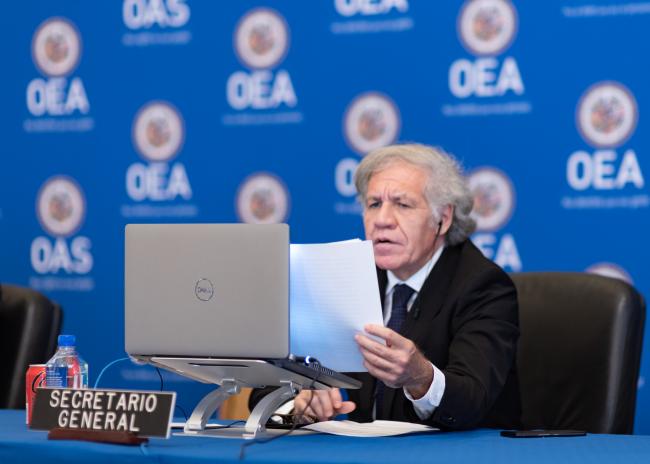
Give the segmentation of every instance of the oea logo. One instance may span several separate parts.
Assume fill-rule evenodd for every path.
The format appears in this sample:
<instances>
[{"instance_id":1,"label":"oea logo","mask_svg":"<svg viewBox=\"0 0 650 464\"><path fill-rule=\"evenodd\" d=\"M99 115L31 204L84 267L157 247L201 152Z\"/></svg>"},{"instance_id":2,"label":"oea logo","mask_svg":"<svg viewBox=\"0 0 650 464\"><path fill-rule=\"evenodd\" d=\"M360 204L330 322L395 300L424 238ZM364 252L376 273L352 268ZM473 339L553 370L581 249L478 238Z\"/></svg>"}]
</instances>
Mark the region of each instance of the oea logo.
<instances>
[{"instance_id":1,"label":"oea logo","mask_svg":"<svg viewBox=\"0 0 650 464\"><path fill-rule=\"evenodd\" d=\"M284 183L276 176L268 173L257 173L248 177L241 185L236 197L236 207L240 220L246 223L259 224L267 224L280 223L285 221L288 215L289 207L289 197L288 190Z\"/></svg>"},{"instance_id":2,"label":"oea logo","mask_svg":"<svg viewBox=\"0 0 650 464\"><path fill-rule=\"evenodd\" d=\"M495 233L504 226L510 219L514 210L515 198L514 189L511 181L506 174L499 170L491 167L477 168L469 174L467 182L474 199L474 206L471 214L477 224L477 232L471 239L488 259L493 259L495 263L506 269L519 272L522 268L522 264L513 234L505 233L499 239Z\"/></svg>"},{"instance_id":3,"label":"oea logo","mask_svg":"<svg viewBox=\"0 0 650 464\"><path fill-rule=\"evenodd\" d=\"M474 199L474 203L471 215L475 220L477 224L477 230L482 231L494 231L499 229L505 225L509 220L514 209L514 189L510 180L502 171L489 167L475 169L468 177L468 187L472 193Z\"/></svg>"},{"instance_id":4,"label":"oea logo","mask_svg":"<svg viewBox=\"0 0 650 464\"><path fill-rule=\"evenodd\" d=\"M65 76L69 75L77 66L81 55L81 39L78 30L68 19L57 17L46 19L37 29L32 40L32 58L37 68L50 79L36 78L29 82L26 93L26 101L29 112L34 116L50 115L54 116L71 115L77 111L82 114L88 114L90 106L82 79L74 76L69 82Z\"/></svg>"},{"instance_id":5,"label":"oea logo","mask_svg":"<svg viewBox=\"0 0 650 464\"><path fill-rule=\"evenodd\" d=\"M638 189L642 189L645 185L643 175L634 150L628 148L620 159L616 151L612 150L597 150L592 154L582 150L575 152L568 158L566 174L569 185L575 190L581 191L590 188L597 190L619 190L631 185Z\"/></svg>"},{"instance_id":6,"label":"oea logo","mask_svg":"<svg viewBox=\"0 0 650 464\"><path fill-rule=\"evenodd\" d=\"M631 91L621 83L610 81L596 83L586 90L579 100L576 110L576 120L578 129L581 135L587 143L600 148L613 148L620 145L629 139L636 127L638 116L637 103Z\"/></svg>"},{"instance_id":7,"label":"oea logo","mask_svg":"<svg viewBox=\"0 0 650 464\"><path fill-rule=\"evenodd\" d=\"M472 242L476 245L487 258L492 260L504 269L515 272L522 271L522 264L519 252L513 235L509 233L504 233L499 239L495 234L485 233L476 233L472 238Z\"/></svg>"},{"instance_id":8,"label":"oea logo","mask_svg":"<svg viewBox=\"0 0 650 464\"><path fill-rule=\"evenodd\" d=\"M132 200L137 201L149 200L156 201L175 200L178 196L188 201L192 196L192 189L184 165L179 162L169 165L169 161L177 155L184 141L184 124L179 111L168 102L154 101L146 104L139 110L134 119L132 133L134 145L139 154L151 163L135 163L129 166L126 175L126 187L127 193Z\"/></svg>"},{"instance_id":9,"label":"oea logo","mask_svg":"<svg viewBox=\"0 0 650 464\"><path fill-rule=\"evenodd\" d=\"M188 23L191 14L189 6L184 0L124 0L122 10L124 23L128 28L133 30L142 29L148 29L156 25L162 28L178 28L183 26Z\"/></svg>"},{"instance_id":10,"label":"oea logo","mask_svg":"<svg viewBox=\"0 0 650 464\"><path fill-rule=\"evenodd\" d=\"M568 159L566 173L567 181L572 188L579 191L591 188L598 190L620 190L630 185L640 189L644 187L644 178L635 151L627 148L621 157L612 149L625 143L634 133L638 117L638 111L636 101L632 93L622 83L606 81L594 84L583 94L578 103L576 111L576 121L579 132L587 143L600 148L592 153L582 150L572 153Z\"/></svg>"},{"instance_id":11,"label":"oea logo","mask_svg":"<svg viewBox=\"0 0 650 464\"><path fill-rule=\"evenodd\" d=\"M403 13L408 11L409 7L408 0L334 0L335 9L342 16L350 17L358 14L364 16L368 16L384 14L391 12L393 9Z\"/></svg>"},{"instance_id":12,"label":"oea logo","mask_svg":"<svg viewBox=\"0 0 650 464\"><path fill-rule=\"evenodd\" d=\"M267 8L256 8L244 15L236 27L233 40L237 57L243 65L251 69L251 71L237 71L228 78L226 88L227 101L232 108L238 110L249 108L257 110L274 109L284 105L294 108L298 102L290 75L286 70L270 71L285 58L289 45L289 29L283 17L275 11Z\"/></svg>"},{"instance_id":13,"label":"oea logo","mask_svg":"<svg viewBox=\"0 0 650 464\"><path fill-rule=\"evenodd\" d=\"M374 149L394 143L398 138L401 126L401 116L398 108L391 98L384 94L372 91L361 94L354 98L347 108L343 118L343 129L344 137L351 149L355 151L358 155L363 156ZM345 197L351 197L357 194L354 182L354 175L359 163L358 159L344 158L338 162L335 171L335 187L339 194Z\"/></svg>"},{"instance_id":14,"label":"oea logo","mask_svg":"<svg viewBox=\"0 0 650 464\"><path fill-rule=\"evenodd\" d=\"M357 194L356 187L354 183L354 176L359 164L358 160L351 158L345 158L338 162L335 171L335 187L339 194L345 197L351 197Z\"/></svg>"},{"instance_id":15,"label":"oea logo","mask_svg":"<svg viewBox=\"0 0 650 464\"><path fill-rule=\"evenodd\" d=\"M451 93L458 98L503 96L510 91L517 95L522 95L525 90L517 62L513 57L506 57L502 62L495 57L509 47L517 33L517 13L511 2L507 0L469 0L462 6L457 23L457 29L462 44L471 53L480 57L474 60L460 59L453 62L449 70L448 81Z\"/></svg>"},{"instance_id":16,"label":"oea logo","mask_svg":"<svg viewBox=\"0 0 650 464\"><path fill-rule=\"evenodd\" d=\"M370 151L393 143L398 138L401 124L400 114L396 104L386 95L378 92L367 92L356 97L349 105L345 112L343 124L345 139L350 147L362 157Z\"/></svg>"},{"instance_id":17,"label":"oea logo","mask_svg":"<svg viewBox=\"0 0 650 464\"><path fill-rule=\"evenodd\" d=\"M92 244L89 238L84 236L72 237L82 225L85 214L85 201L83 193L78 184L72 178L65 176L56 176L47 180L43 185L37 195L36 208L37 216L44 230L56 238L52 239L44 236L35 237L31 245L30 256L33 269L40 274L57 273L62 270L69 274L86 274L92 270L93 264L93 257L90 251Z\"/></svg>"}]
</instances>

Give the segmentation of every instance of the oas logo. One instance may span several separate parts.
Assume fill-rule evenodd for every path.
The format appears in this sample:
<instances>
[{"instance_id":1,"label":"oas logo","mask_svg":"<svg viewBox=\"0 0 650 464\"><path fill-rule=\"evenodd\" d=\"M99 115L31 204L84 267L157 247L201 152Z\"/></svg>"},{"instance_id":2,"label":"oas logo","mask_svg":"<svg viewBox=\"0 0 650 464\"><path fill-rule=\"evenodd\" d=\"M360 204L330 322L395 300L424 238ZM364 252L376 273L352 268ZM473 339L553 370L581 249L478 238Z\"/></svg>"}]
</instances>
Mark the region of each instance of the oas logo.
<instances>
[{"instance_id":1,"label":"oas logo","mask_svg":"<svg viewBox=\"0 0 650 464\"><path fill-rule=\"evenodd\" d=\"M265 173L253 174L245 180L242 184L237 195L237 208L238 214L241 220L246 223L267 224L284 222L288 216L289 202L288 192L282 181L273 175Z\"/></svg>"},{"instance_id":2,"label":"oas logo","mask_svg":"<svg viewBox=\"0 0 650 464\"><path fill-rule=\"evenodd\" d=\"M252 68L269 68L274 66L284 59L289 47L289 32L288 27L283 17L275 11L267 8L257 8L249 12L241 19L236 28L234 36L234 42L236 54L245 66Z\"/></svg>"},{"instance_id":3,"label":"oas logo","mask_svg":"<svg viewBox=\"0 0 650 464\"><path fill-rule=\"evenodd\" d=\"M56 176L47 180L41 188L37 196L36 208L38 218L43 228L53 236L70 236L80 228L85 216L85 201L83 193L78 184L71 178L64 176Z\"/></svg>"},{"instance_id":4,"label":"oas logo","mask_svg":"<svg viewBox=\"0 0 650 464\"><path fill-rule=\"evenodd\" d=\"M506 224L510 218L514 209L514 191L511 180L502 172L493 168L479 168L470 173L467 182L474 199L474 204L472 214L477 223L477 230L482 231L494 231L500 228Z\"/></svg>"},{"instance_id":5,"label":"oas logo","mask_svg":"<svg viewBox=\"0 0 650 464\"><path fill-rule=\"evenodd\" d=\"M34 63L41 72L49 76L63 76L69 74L77 65L79 61L81 53L81 43L80 36L75 26L69 20L62 18L56 17L45 20L37 29L32 40L32 55Z\"/></svg>"},{"instance_id":6,"label":"oas logo","mask_svg":"<svg viewBox=\"0 0 650 464\"><path fill-rule=\"evenodd\" d=\"M470 53L477 55L496 55L503 51L513 42L517 29L517 15L514 7L509 0L469 0L463 6L458 18L457 27L461 42Z\"/></svg>"},{"instance_id":7,"label":"oas logo","mask_svg":"<svg viewBox=\"0 0 650 464\"><path fill-rule=\"evenodd\" d=\"M168 160L177 154L184 140L184 125L180 113L170 103L157 101L146 104L138 111L133 124L133 136L136 149L142 156L151 161L164 161Z\"/></svg>"},{"instance_id":8,"label":"oas logo","mask_svg":"<svg viewBox=\"0 0 650 464\"><path fill-rule=\"evenodd\" d=\"M380 93L370 92L361 95L354 99L347 109L344 118L344 132L346 140L352 149L363 156L372 150L394 143L399 134L401 124L399 110L390 98Z\"/></svg>"},{"instance_id":9,"label":"oas logo","mask_svg":"<svg viewBox=\"0 0 650 464\"><path fill-rule=\"evenodd\" d=\"M632 93L622 84L615 82L600 82L590 87L582 96L578 104L576 113L577 125L581 135L587 142L597 147L612 148L620 145L630 137L636 128L638 114L636 101Z\"/></svg>"},{"instance_id":10,"label":"oas logo","mask_svg":"<svg viewBox=\"0 0 650 464\"><path fill-rule=\"evenodd\" d=\"M599 275L607 277L619 279L624 281L631 285L633 284L632 278L627 271L618 265L613 263L605 262L602 262L591 265L585 271L585 272Z\"/></svg>"}]
</instances>

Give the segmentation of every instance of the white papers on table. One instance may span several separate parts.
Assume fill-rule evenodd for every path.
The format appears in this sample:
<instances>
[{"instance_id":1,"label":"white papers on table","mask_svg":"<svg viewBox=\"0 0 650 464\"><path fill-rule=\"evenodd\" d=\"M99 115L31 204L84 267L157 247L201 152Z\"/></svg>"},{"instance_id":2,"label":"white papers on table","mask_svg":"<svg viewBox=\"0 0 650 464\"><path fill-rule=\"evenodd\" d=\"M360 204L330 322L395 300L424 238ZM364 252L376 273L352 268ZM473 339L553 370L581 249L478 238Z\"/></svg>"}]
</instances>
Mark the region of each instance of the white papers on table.
<instances>
[{"instance_id":1,"label":"white papers on table","mask_svg":"<svg viewBox=\"0 0 650 464\"><path fill-rule=\"evenodd\" d=\"M355 334L363 331L364 326L371 323L384 326L372 245L370 241L351 240L347 241L322 244L290 245L290 349L292 354L299 356L312 356L318 359L322 365L340 372L363 372L362 356L354 339Z\"/></svg>"},{"instance_id":2,"label":"white papers on table","mask_svg":"<svg viewBox=\"0 0 650 464\"><path fill-rule=\"evenodd\" d=\"M391 436L415 433L419 433L434 432L440 430L429 426L421 424L394 421L378 420L368 423L360 423L346 420L344 421L331 421L319 422L301 427L301 428L323 433L347 436L362 437L376 437Z\"/></svg>"},{"instance_id":3,"label":"white papers on table","mask_svg":"<svg viewBox=\"0 0 650 464\"><path fill-rule=\"evenodd\" d=\"M316 433L321 433L344 436L363 437L377 437L392 436L416 433L429 433L438 431L440 430L426 425L394 421L377 420L369 423L362 423L346 420L344 421L332 421L318 422L311 424L302 426L292 433L298 434L307 432ZM211 423L206 425L206 430L210 431L214 430L218 432L221 429L226 429L236 434L243 429L244 425L220 424ZM182 422L172 422L172 428L178 428L183 429L186 423ZM270 433L279 432L274 429L267 429ZM218 435L211 435L208 433L203 436L220 436Z\"/></svg>"}]
</instances>

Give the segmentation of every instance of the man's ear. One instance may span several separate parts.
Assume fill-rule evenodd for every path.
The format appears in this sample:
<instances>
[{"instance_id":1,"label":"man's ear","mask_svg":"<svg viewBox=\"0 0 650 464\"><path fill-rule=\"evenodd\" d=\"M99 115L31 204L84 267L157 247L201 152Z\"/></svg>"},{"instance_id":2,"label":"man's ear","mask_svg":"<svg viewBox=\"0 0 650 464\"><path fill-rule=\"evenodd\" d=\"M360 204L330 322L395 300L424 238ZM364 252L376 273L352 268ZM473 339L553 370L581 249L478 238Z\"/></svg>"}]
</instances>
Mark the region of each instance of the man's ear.
<instances>
[{"instance_id":1,"label":"man's ear","mask_svg":"<svg viewBox=\"0 0 650 464\"><path fill-rule=\"evenodd\" d=\"M451 205L446 205L441 209L440 220L441 222L439 235L442 236L446 235L451 226L453 219L454 207Z\"/></svg>"}]
</instances>

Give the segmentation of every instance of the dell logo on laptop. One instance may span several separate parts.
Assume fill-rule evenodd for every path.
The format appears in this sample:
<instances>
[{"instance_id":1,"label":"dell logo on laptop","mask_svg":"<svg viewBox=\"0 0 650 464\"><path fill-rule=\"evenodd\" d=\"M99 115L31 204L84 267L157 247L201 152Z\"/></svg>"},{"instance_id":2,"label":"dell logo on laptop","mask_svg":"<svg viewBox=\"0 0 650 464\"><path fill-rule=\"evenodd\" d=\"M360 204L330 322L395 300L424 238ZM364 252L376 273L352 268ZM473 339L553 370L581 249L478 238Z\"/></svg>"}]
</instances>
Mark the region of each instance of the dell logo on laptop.
<instances>
[{"instance_id":1,"label":"dell logo on laptop","mask_svg":"<svg viewBox=\"0 0 650 464\"><path fill-rule=\"evenodd\" d=\"M205 278L203 278L196 282L195 289L195 294L198 299L204 301L209 301L213 297L214 293L214 288L212 282Z\"/></svg>"}]
</instances>

